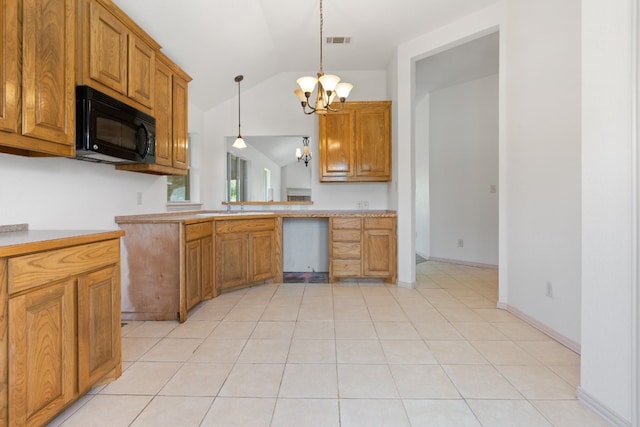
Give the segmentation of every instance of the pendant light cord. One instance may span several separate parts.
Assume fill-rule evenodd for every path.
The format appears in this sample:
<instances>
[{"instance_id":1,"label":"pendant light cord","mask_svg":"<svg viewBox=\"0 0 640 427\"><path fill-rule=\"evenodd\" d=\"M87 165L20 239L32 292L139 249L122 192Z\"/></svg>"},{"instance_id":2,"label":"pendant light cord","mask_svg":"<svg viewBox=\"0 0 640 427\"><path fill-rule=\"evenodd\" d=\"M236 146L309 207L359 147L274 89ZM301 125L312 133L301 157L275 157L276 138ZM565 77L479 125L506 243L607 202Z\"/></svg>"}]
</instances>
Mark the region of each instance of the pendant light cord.
<instances>
[{"instance_id":1,"label":"pendant light cord","mask_svg":"<svg viewBox=\"0 0 640 427\"><path fill-rule=\"evenodd\" d=\"M240 83L243 79L243 75L237 75L234 80L238 83L238 137L242 136L241 135L240 113L241 106L240 93Z\"/></svg>"},{"instance_id":2,"label":"pendant light cord","mask_svg":"<svg viewBox=\"0 0 640 427\"><path fill-rule=\"evenodd\" d=\"M320 0L320 72L323 73L323 2L324 1Z\"/></svg>"}]
</instances>

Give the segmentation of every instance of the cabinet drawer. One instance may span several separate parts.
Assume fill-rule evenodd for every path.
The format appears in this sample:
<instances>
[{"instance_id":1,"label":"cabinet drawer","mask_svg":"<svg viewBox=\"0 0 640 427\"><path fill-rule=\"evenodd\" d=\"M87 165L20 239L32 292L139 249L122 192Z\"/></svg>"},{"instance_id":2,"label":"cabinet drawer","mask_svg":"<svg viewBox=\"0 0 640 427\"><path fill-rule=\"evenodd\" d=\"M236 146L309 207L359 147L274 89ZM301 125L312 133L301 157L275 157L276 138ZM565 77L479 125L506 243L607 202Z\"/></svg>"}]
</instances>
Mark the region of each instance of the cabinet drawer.
<instances>
[{"instance_id":1,"label":"cabinet drawer","mask_svg":"<svg viewBox=\"0 0 640 427\"><path fill-rule=\"evenodd\" d=\"M226 233L245 232L275 230L275 218L270 218L268 219L257 219L235 220L230 220L216 221L216 233L222 234Z\"/></svg>"},{"instance_id":2,"label":"cabinet drawer","mask_svg":"<svg viewBox=\"0 0 640 427\"><path fill-rule=\"evenodd\" d=\"M393 229L395 222L395 218L364 218L364 229Z\"/></svg>"},{"instance_id":3,"label":"cabinet drawer","mask_svg":"<svg viewBox=\"0 0 640 427\"><path fill-rule=\"evenodd\" d=\"M40 285L92 270L99 267L117 263L120 259L120 248L119 239L106 241L21 256L8 259L8 290L10 294L36 287Z\"/></svg>"},{"instance_id":4,"label":"cabinet drawer","mask_svg":"<svg viewBox=\"0 0 640 427\"><path fill-rule=\"evenodd\" d=\"M361 238L361 230L338 229L340 230L333 230L331 236L333 241L359 242L360 242Z\"/></svg>"},{"instance_id":5,"label":"cabinet drawer","mask_svg":"<svg viewBox=\"0 0 640 427\"><path fill-rule=\"evenodd\" d=\"M332 245L332 259L361 259L361 245L359 242L355 243L347 242L334 242Z\"/></svg>"},{"instance_id":6,"label":"cabinet drawer","mask_svg":"<svg viewBox=\"0 0 640 427\"><path fill-rule=\"evenodd\" d=\"M212 222L204 222L202 223L192 224L185 226L186 236L186 241L190 241L198 239L205 237L211 236L213 231L213 227Z\"/></svg>"},{"instance_id":7,"label":"cabinet drawer","mask_svg":"<svg viewBox=\"0 0 640 427\"><path fill-rule=\"evenodd\" d=\"M361 264L359 260L332 260L332 275L337 277L338 276L344 277L359 276L361 275Z\"/></svg>"},{"instance_id":8,"label":"cabinet drawer","mask_svg":"<svg viewBox=\"0 0 640 427\"><path fill-rule=\"evenodd\" d=\"M357 217L358 218L342 218L338 217L332 219L332 229L361 229L361 218Z\"/></svg>"}]
</instances>

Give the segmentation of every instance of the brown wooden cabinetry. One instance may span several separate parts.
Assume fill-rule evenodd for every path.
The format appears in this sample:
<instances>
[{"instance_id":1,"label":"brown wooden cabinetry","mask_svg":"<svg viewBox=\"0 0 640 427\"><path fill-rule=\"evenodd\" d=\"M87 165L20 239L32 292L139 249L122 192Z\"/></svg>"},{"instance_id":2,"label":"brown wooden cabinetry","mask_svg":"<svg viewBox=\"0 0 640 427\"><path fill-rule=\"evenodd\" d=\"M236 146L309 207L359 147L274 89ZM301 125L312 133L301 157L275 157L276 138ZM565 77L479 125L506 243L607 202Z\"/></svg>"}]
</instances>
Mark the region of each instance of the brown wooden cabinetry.
<instances>
[{"instance_id":1,"label":"brown wooden cabinetry","mask_svg":"<svg viewBox=\"0 0 640 427\"><path fill-rule=\"evenodd\" d=\"M346 103L344 109L340 112L319 116L320 181L326 182L359 181L391 181L391 101L375 101L363 102L357 101Z\"/></svg>"},{"instance_id":2,"label":"brown wooden cabinetry","mask_svg":"<svg viewBox=\"0 0 640 427\"><path fill-rule=\"evenodd\" d=\"M147 113L153 116L155 73L155 53L159 50L160 46L109 0L80 0L81 14L79 21L80 53L81 65L78 69L78 84L91 86Z\"/></svg>"},{"instance_id":3,"label":"brown wooden cabinetry","mask_svg":"<svg viewBox=\"0 0 640 427\"><path fill-rule=\"evenodd\" d=\"M370 277L383 278L390 282L395 282L396 276L396 217L383 217L379 218L345 216L330 218L330 267L329 278L332 283L340 278Z\"/></svg>"},{"instance_id":4,"label":"brown wooden cabinetry","mask_svg":"<svg viewBox=\"0 0 640 427\"><path fill-rule=\"evenodd\" d=\"M110 232L101 237L71 237L50 242L13 245L6 252L0 245L0 282L4 290L0 295L1 309L5 314L0 321L0 338L5 348L0 354L0 425L33 426L44 425L91 387L104 381L117 378L121 373L120 290L120 232Z\"/></svg>"},{"instance_id":5,"label":"brown wooden cabinetry","mask_svg":"<svg viewBox=\"0 0 640 427\"><path fill-rule=\"evenodd\" d=\"M213 268L213 226L211 222L186 225L185 271L186 277L185 294L186 310L191 309L203 299L208 299L214 297Z\"/></svg>"},{"instance_id":6,"label":"brown wooden cabinetry","mask_svg":"<svg viewBox=\"0 0 640 427\"><path fill-rule=\"evenodd\" d=\"M233 219L216 221L216 286L219 292L240 287L275 278L279 270L278 263L280 262L277 256L279 252L277 219L273 218L260 218L256 219Z\"/></svg>"},{"instance_id":7,"label":"brown wooden cabinetry","mask_svg":"<svg viewBox=\"0 0 640 427\"><path fill-rule=\"evenodd\" d=\"M76 0L0 0L0 30L2 34L0 58L2 84L0 122L0 129L3 133L0 145L0 151L16 154L28 155L41 154L71 156L75 153L75 21Z\"/></svg>"}]
</instances>

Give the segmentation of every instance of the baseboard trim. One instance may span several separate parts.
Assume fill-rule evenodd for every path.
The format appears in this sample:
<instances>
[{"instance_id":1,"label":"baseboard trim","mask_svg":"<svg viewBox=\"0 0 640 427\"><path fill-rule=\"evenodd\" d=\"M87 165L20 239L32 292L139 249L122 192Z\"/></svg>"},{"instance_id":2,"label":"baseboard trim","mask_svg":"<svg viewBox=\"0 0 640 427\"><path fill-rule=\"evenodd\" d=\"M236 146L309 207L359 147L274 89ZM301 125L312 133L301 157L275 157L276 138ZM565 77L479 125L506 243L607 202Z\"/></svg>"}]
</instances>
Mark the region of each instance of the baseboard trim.
<instances>
[{"instance_id":1,"label":"baseboard trim","mask_svg":"<svg viewBox=\"0 0 640 427\"><path fill-rule=\"evenodd\" d=\"M530 316L518 309L506 303L498 302L497 304L497 308L505 310L509 312L550 337L576 353L581 355L581 344L567 337L534 318Z\"/></svg>"},{"instance_id":2,"label":"baseboard trim","mask_svg":"<svg viewBox=\"0 0 640 427\"><path fill-rule=\"evenodd\" d=\"M627 421L611 410L597 399L592 396L582 388L578 387L576 393L578 400L598 415L604 419L610 424L615 427L631 427L632 425L631 421Z\"/></svg>"},{"instance_id":3,"label":"baseboard trim","mask_svg":"<svg viewBox=\"0 0 640 427\"><path fill-rule=\"evenodd\" d=\"M445 263L462 265L481 268L498 269L498 265L478 263L460 260L451 259L435 257L428 257L427 260L430 261L444 262Z\"/></svg>"},{"instance_id":4,"label":"baseboard trim","mask_svg":"<svg viewBox=\"0 0 640 427\"><path fill-rule=\"evenodd\" d=\"M398 287L412 289L416 287L416 284L414 283L409 283L405 282L397 281L397 285Z\"/></svg>"}]
</instances>

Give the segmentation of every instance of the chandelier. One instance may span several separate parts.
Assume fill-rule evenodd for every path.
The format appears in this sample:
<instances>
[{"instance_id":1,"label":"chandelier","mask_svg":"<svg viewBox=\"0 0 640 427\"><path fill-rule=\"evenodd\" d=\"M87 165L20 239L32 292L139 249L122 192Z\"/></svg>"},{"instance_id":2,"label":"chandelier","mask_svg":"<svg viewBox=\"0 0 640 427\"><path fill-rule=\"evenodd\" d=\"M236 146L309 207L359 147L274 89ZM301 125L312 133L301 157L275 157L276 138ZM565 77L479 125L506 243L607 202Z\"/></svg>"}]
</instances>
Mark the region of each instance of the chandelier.
<instances>
[{"instance_id":1,"label":"chandelier","mask_svg":"<svg viewBox=\"0 0 640 427\"><path fill-rule=\"evenodd\" d=\"M234 78L234 81L238 83L238 135L236 139L232 145L232 147L240 149L246 148L247 146L241 135L240 128L240 83L243 79L243 75L239 75Z\"/></svg>"},{"instance_id":2,"label":"chandelier","mask_svg":"<svg viewBox=\"0 0 640 427\"><path fill-rule=\"evenodd\" d=\"M317 78L310 76L305 76L296 80L299 86L294 92L300 101L302 106L303 112L308 115L313 113L321 115L325 114L329 111L340 111L344 106L345 101L353 87L351 83L340 82L340 78L335 75L324 74L323 69L323 53L322 49L323 41L323 0L320 0L320 70L317 74ZM340 102L340 106L336 108L331 105L337 96ZM315 102L309 99L317 86L317 90Z\"/></svg>"},{"instance_id":3,"label":"chandelier","mask_svg":"<svg viewBox=\"0 0 640 427\"><path fill-rule=\"evenodd\" d=\"M309 148L309 137L304 136L302 141L303 145L303 148L297 148L296 151L296 156L298 161L303 160L305 164L305 167L308 167L308 162L312 159L312 155Z\"/></svg>"}]
</instances>

